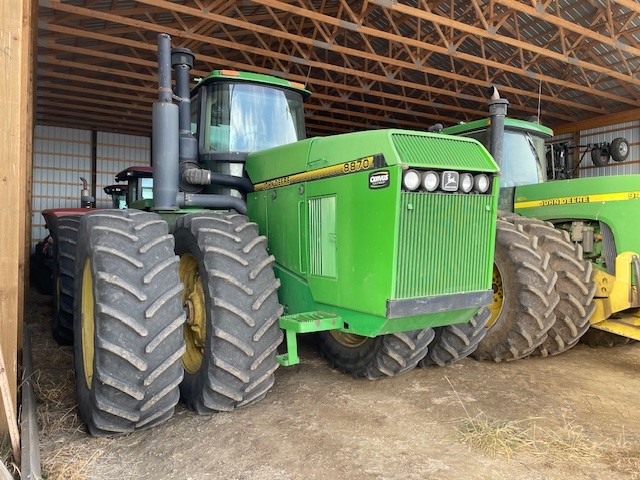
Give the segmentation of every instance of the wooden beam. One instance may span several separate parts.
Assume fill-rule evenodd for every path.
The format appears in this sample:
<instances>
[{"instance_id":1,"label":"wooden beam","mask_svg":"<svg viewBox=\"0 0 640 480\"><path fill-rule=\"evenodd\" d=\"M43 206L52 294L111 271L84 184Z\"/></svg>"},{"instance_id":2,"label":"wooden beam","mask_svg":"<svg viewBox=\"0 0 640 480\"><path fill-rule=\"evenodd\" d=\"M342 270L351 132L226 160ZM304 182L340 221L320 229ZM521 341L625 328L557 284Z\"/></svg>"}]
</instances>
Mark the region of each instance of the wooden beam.
<instances>
[{"instance_id":1,"label":"wooden beam","mask_svg":"<svg viewBox=\"0 0 640 480\"><path fill-rule=\"evenodd\" d=\"M246 53L300 65L333 72L342 75L356 76L382 84L392 83L395 87L406 87L418 90L451 97L456 97L460 94L455 91L434 87L420 83L392 78L383 75L334 64L320 59L316 56L312 59L297 56L227 40L209 37L178 29L165 25L159 25L135 19L119 17L108 13L62 3L58 0L41 0L47 7L64 12L82 15L153 32L165 32L177 38L196 40L206 44L214 45L234 51L238 50ZM415 70L446 78L454 77L461 81L485 88L486 81L458 75L445 71L415 64L340 46L334 45L329 49L344 55L350 54L355 58L365 57L381 64L386 64L403 69ZM549 96L546 100L551 103L555 103L600 114L601 110L582 104ZM636 106L640 105L639 101L602 92L601 96L612 96L615 100ZM501 90L521 95L531 95L531 91L504 86ZM485 104L485 98L466 94L465 99ZM519 109L531 113L536 113L536 109L523 105L518 105ZM165 3L167 8L176 9L180 8L179 4ZM197 9L188 9L195 16L204 15ZM308 43L308 39L299 36L298 41ZM92 31L90 35L98 35ZM547 114L553 116L553 111Z\"/></svg>"},{"instance_id":2,"label":"wooden beam","mask_svg":"<svg viewBox=\"0 0 640 480\"><path fill-rule=\"evenodd\" d=\"M335 43L319 42L307 37L257 25L244 21L213 14L175 3L166 4L160 0L138 0L142 3L153 5L163 4L170 10L229 25L248 29L260 33L302 44L315 49L325 50L357 58L364 58L382 64L387 64L409 70L414 70L439 77L455 79L483 87L488 87L488 82L444 70L395 59L389 56L383 56L371 51L358 50L342 46ZM253 0L257 3L279 9L321 22L325 22L333 26L355 31L363 35L381 38L395 42L399 45L410 44L426 51L435 51L441 54L458 58L467 62L490 66L495 69L507 71L527 77L533 73L499 62L455 51L439 46L360 25L350 25L342 20L275 0ZM586 88L578 84L539 74L533 74L536 80L541 80L575 89ZM536 96L536 92L505 86L501 90L521 95ZM575 103L571 107L594 111L602 112L586 105ZM546 101L569 105L563 100L545 95ZM618 101L629 100L619 96ZM309 55L313 55L313 50L309 50ZM458 92L447 92L451 95ZM327 64L323 68L330 68Z\"/></svg>"},{"instance_id":3,"label":"wooden beam","mask_svg":"<svg viewBox=\"0 0 640 480\"><path fill-rule=\"evenodd\" d=\"M546 75L485 58L469 54L416 39L402 36L381 30L360 25L350 25L339 19L280 1L274 0L254 0L254 2L295 14L334 26L356 31L361 34L384 39L402 45L410 45L427 52L431 51L455 58L471 64L478 64L482 66L494 68L498 71L505 71L538 81L543 81L550 84L593 93L586 87L577 83L556 78L550 75ZM443 70L437 70L413 66L413 68L431 73L437 76L471 82L481 86L488 86L488 82L452 74ZM593 111L602 112L587 105L582 105L574 102L565 103L566 101L544 94L543 99L548 101L567 105L574 103L571 108L580 108ZM537 98L536 92L504 86L501 91ZM434 14L429 14L429 20L437 25L445 18ZM616 101L624 101L623 97L616 96ZM140 0L146 2L154 2L158 0ZM337 49L336 45L330 45L331 49ZM609 92L603 92L605 96L609 96ZM455 24L466 25L456 21ZM174 3L171 8L175 8Z\"/></svg>"},{"instance_id":4,"label":"wooden beam","mask_svg":"<svg viewBox=\"0 0 640 480\"><path fill-rule=\"evenodd\" d=\"M42 478L37 417L36 416L36 403L34 393L34 375L32 355L31 338L29 333L29 329L25 326L24 331L22 373L21 431L22 435L21 479L26 479L33 480Z\"/></svg>"},{"instance_id":5,"label":"wooden beam","mask_svg":"<svg viewBox=\"0 0 640 480\"><path fill-rule=\"evenodd\" d=\"M618 124L633 121L640 119L640 109L632 109L603 116L595 116L592 118L585 120L571 123L558 125L553 127L554 133L558 135L566 133L577 132L594 128Z\"/></svg>"},{"instance_id":6,"label":"wooden beam","mask_svg":"<svg viewBox=\"0 0 640 480\"><path fill-rule=\"evenodd\" d=\"M560 16L557 10L555 15L546 10L549 7L542 2L533 7L522 3L516 0L494 0L495 2L503 5L511 10L514 10L544 21L559 28L574 32L584 37L590 38L600 43L611 46L620 52L627 52L631 55L636 56L640 56L640 49L632 45L623 43L618 40L596 32L592 29L584 27L574 22L566 20ZM637 1L633 0L628 2L617 2L629 7L630 4L638 10L638 6Z\"/></svg>"},{"instance_id":7,"label":"wooden beam","mask_svg":"<svg viewBox=\"0 0 640 480\"><path fill-rule=\"evenodd\" d=\"M25 187L28 165L32 161L26 157L31 135L28 119L30 114L29 105L31 94L29 90L31 83L31 61L29 57L31 38L31 0L21 0L10 2L0 2L0 72L0 77L6 80L0 90L0 172L0 196L3 202L4 215L0 215L0 268L3 278L0 288L0 343L5 359L9 390L8 400L1 400L4 407L15 411L17 403L17 369L18 325L22 323L20 303L25 280L20 274L20 266L24 267L25 246L20 244L20 237L24 239L25 211ZM0 419L0 431L7 432L9 426L3 415Z\"/></svg>"},{"instance_id":8,"label":"wooden beam","mask_svg":"<svg viewBox=\"0 0 640 480\"><path fill-rule=\"evenodd\" d=\"M440 25L450 27L456 30L470 34L480 38L485 38L500 42L510 46L557 60L569 65L575 65L584 69L604 74L622 81L640 86L640 79L607 68L602 66L593 64L577 58L547 49L519 39L509 37L474 26L418 8L386 0L371 0L369 2L377 5L382 8L386 8L434 23Z\"/></svg>"}]
</instances>

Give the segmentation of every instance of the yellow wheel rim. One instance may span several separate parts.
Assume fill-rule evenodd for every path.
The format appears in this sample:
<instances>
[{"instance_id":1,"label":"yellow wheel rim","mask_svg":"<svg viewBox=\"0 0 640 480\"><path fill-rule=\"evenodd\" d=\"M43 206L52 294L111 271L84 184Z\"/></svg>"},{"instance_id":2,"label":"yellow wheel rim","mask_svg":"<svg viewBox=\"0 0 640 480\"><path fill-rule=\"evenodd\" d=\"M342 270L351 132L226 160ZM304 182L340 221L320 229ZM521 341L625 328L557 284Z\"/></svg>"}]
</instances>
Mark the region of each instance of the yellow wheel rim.
<instances>
[{"instance_id":1,"label":"yellow wheel rim","mask_svg":"<svg viewBox=\"0 0 640 480\"><path fill-rule=\"evenodd\" d=\"M334 339L344 346L350 348L355 348L359 347L371 339L368 337L358 335L335 330L331 330L330 333Z\"/></svg>"},{"instance_id":2,"label":"yellow wheel rim","mask_svg":"<svg viewBox=\"0 0 640 480\"><path fill-rule=\"evenodd\" d=\"M502 311L504 298L504 293L502 279L501 275L496 265L494 263L492 280L493 298L492 304L488 306L491 316L487 323L486 328L491 328L494 324Z\"/></svg>"},{"instance_id":3,"label":"yellow wheel rim","mask_svg":"<svg viewBox=\"0 0 640 480\"><path fill-rule=\"evenodd\" d=\"M206 342L206 310L204 288L198 270L196 259L190 254L185 254L180 258L179 275L184 287L182 300L187 314L187 320L183 331L186 344L186 350L182 357L182 361L185 371L194 375L200 368L202 364Z\"/></svg>"},{"instance_id":4,"label":"yellow wheel rim","mask_svg":"<svg viewBox=\"0 0 640 480\"><path fill-rule=\"evenodd\" d=\"M82 348L84 374L87 387L90 391L92 387L94 357L95 353L94 345L95 329L93 283L92 279L91 262L87 259L83 268L82 281L82 290L81 297L82 301L81 310L81 326Z\"/></svg>"}]
</instances>

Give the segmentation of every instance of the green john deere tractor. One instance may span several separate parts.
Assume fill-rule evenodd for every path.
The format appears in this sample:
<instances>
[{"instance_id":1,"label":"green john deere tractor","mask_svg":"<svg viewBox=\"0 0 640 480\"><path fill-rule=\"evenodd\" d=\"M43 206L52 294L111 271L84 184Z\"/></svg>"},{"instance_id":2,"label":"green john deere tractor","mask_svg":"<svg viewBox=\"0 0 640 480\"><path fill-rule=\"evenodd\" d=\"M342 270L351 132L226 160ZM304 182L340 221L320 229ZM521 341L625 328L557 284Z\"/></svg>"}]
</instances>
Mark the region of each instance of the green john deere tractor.
<instances>
[{"instance_id":1,"label":"green john deere tractor","mask_svg":"<svg viewBox=\"0 0 640 480\"><path fill-rule=\"evenodd\" d=\"M491 282L498 193L498 167L484 147L474 140L413 131L389 130L305 139L303 101L310 93L301 85L270 76L216 70L189 92L189 73L194 57L187 49L171 49L168 35L159 35L159 100L153 107L153 177L138 170L120 177L128 180L128 210L88 210L80 220L74 253L75 277L74 345L79 411L90 433L98 436L147 428L171 417L180 395L190 408L200 413L232 410L263 398L273 384L276 367L298 363L296 335L316 332L322 354L340 371L371 379L403 373L418 365L449 363L470 353L482 337L492 297ZM176 71L176 92L171 89L171 63ZM277 354L285 331L286 353Z\"/></svg>"},{"instance_id":2,"label":"green john deere tractor","mask_svg":"<svg viewBox=\"0 0 640 480\"><path fill-rule=\"evenodd\" d=\"M504 132L502 139L493 137L492 122L486 119L446 128L443 133L474 138L489 147L501 167L499 213L493 281L494 299L488 333L474 354L481 358L505 359L499 354L495 346L506 340L512 354L507 359L520 358L533 352L542 355L561 353L576 344L581 337L590 344L615 344L628 339L640 339L640 302L636 285L640 285L640 244L634 229L635 219L640 217L640 193L637 188L640 179L638 175L547 181L545 141L554 134L551 130L536 123L502 117ZM535 266L536 275L549 277L550 296L544 289L535 291L512 281L534 253L542 260ZM624 161L629 152L629 146L625 139L619 138L606 145L608 153L617 161ZM519 231L516 237L531 240L530 249L522 249L514 238L507 238L501 227L503 220L515 225ZM524 300L526 291L531 298L539 297L537 306ZM602 149L599 145L595 156L601 156ZM506 115L506 100L501 100ZM513 312L520 316L514 322Z\"/></svg>"}]
</instances>

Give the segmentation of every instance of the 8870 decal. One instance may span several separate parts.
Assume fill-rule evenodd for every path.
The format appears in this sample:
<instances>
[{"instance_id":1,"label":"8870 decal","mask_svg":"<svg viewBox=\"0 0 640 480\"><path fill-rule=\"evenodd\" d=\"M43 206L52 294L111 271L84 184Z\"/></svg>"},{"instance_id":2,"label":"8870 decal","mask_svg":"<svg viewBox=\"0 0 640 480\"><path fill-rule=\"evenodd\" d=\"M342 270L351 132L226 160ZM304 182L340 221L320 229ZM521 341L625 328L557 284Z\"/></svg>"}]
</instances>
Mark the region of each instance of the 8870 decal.
<instances>
[{"instance_id":1,"label":"8870 decal","mask_svg":"<svg viewBox=\"0 0 640 480\"><path fill-rule=\"evenodd\" d=\"M342 165L343 173L347 174L367 170L373 167L374 163L374 157L367 157L359 159L353 161L347 162Z\"/></svg>"}]
</instances>

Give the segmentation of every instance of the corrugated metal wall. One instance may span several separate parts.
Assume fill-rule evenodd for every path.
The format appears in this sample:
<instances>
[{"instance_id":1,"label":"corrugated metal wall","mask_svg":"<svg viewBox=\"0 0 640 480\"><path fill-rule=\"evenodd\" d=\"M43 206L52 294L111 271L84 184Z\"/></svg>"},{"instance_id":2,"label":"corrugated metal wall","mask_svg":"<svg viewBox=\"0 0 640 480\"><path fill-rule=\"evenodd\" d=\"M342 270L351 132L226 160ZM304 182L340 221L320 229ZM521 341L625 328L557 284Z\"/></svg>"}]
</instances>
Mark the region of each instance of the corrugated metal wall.
<instances>
[{"instance_id":1,"label":"corrugated metal wall","mask_svg":"<svg viewBox=\"0 0 640 480\"><path fill-rule=\"evenodd\" d=\"M36 125L34 136L33 173L32 218L32 246L47 235L41 211L50 208L76 208L80 206L81 176L91 182L92 131ZM96 157L96 204L98 208L107 208L111 206L111 200L103 191L103 187L115 183L114 175L129 166L138 165L150 166L150 138L112 133L97 132Z\"/></svg>"},{"instance_id":2,"label":"corrugated metal wall","mask_svg":"<svg viewBox=\"0 0 640 480\"><path fill-rule=\"evenodd\" d=\"M595 167L592 162L589 153L580 168L580 177L610 176L613 175L636 174L640 173L640 121L635 121L611 126L597 128L580 132L580 140L582 144L591 144L603 142L609 142L617 137L622 137L626 138L630 146L630 150L628 158L623 162L618 163L611 159L608 165L604 167Z\"/></svg>"},{"instance_id":3,"label":"corrugated metal wall","mask_svg":"<svg viewBox=\"0 0 640 480\"><path fill-rule=\"evenodd\" d=\"M79 207L81 184L79 176L91 180L91 131L37 125L34 134L32 209L32 245L47 235L41 211L52 208L74 208Z\"/></svg>"},{"instance_id":4,"label":"corrugated metal wall","mask_svg":"<svg viewBox=\"0 0 640 480\"><path fill-rule=\"evenodd\" d=\"M580 132L580 145L587 145L605 142L611 142L614 138L623 137L629 142L630 147L630 151L627 159L623 162L618 163L611 159L606 167L597 167L592 163L590 151L587 153L582 161L578 170L578 176L583 177L610 176L614 175L635 174L640 173L640 121L634 121L615 125L600 127ZM550 143L557 143L565 141L573 141L573 135L572 133L555 136ZM581 148L580 153L584 152L585 148Z\"/></svg>"}]
</instances>

